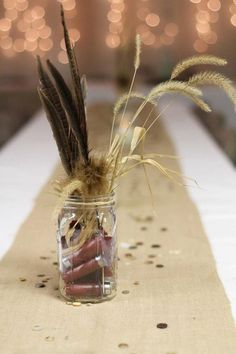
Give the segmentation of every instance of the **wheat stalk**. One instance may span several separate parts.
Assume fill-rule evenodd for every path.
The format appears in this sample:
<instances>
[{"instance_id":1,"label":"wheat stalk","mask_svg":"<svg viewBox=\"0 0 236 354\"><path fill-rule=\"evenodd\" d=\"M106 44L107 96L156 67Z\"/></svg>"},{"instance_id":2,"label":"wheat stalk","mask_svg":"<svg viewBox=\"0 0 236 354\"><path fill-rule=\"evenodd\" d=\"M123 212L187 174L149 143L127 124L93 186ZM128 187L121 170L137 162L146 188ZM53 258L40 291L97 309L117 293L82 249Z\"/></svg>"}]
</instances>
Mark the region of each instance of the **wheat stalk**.
<instances>
[{"instance_id":1,"label":"wheat stalk","mask_svg":"<svg viewBox=\"0 0 236 354\"><path fill-rule=\"evenodd\" d=\"M129 90L125 101L125 105L120 122L120 126L121 128L122 124L126 111L130 97L131 97L134 84L138 69L140 65L141 44L141 39L139 35L137 35L136 38L136 52L134 64L134 72ZM110 138L110 147L113 136L114 127L115 125L116 115L114 115L113 118L111 133Z\"/></svg>"},{"instance_id":2,"label":"wheat stalk","mask_svg":"<svg viewBox=\"0 0 236 354\"><path fill-rule=\"evenodd\" d=\"M134 66L135 70L137 71L140 65L141 48L141 38L139 34L136 37L136 52Z\"/></svg>"},{"instance_id":3,"label":"wheat stalk","mask_svg":"<svg viewBox=\"0 0 236 354\"><path fill-rule=\"evenodd\" d=\"M210 85L214 85L219 87L223 89L228 96L232 101L235 106L236 106L236 90L233 85L230 79L223 75L217 72L210 71L208 72L202 72L194 75L188 80L189 84L195 86Z\"/></svg>"},{"instance_id":4,"label":"wheat stalk","mask_svg":"<svg viewBox=\"0 0 236 354\"><path fill-rule=\"evenodd\" d=\"M227 64L227 62L225 59L210 55L199 55L201 56L196 56L190 57L178 63L174 68L171 75L171 79L173 79L180 75L182 72L188 69L193 66L198 65L210 65L223 66Z\"/></svg>"}]
</instances>

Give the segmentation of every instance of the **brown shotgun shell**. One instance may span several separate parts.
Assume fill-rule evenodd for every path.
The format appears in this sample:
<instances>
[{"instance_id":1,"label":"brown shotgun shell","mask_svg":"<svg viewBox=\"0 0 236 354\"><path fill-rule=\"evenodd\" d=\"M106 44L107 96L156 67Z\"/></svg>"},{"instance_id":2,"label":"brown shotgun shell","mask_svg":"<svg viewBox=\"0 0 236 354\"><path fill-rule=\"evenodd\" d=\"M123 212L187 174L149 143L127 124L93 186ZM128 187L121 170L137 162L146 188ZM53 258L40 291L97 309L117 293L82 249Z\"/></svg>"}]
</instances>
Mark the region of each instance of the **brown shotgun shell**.
<instances>
[{"instance_id":1,"label":"brown shotgun shell","mask_svg":"<svg viewBox=\"0 0 236 354\"><path fill-rule=\"evenodd\" d=\"M112 237L106 237L100 236L85 243L79 250L68 256L67 260L74 266L77 266L92 259L101 254L109 261L111 257L112 245Z\"/></svg>"},{"instance_id":2,"label":"brown shotgun shell","mask_svg":"<svg viewBox=\"0 0 236 354\"><path fill-rule=\"evenodd\" d=\"M102 295L102 287L99 285L91 283L86 283L84 284L77 284L67 285L65 288L66 295L82 297L101 297Z\"/></svg>"},{"instance_id":3,"label":"brown shotgun shell","mask_svg":"<svg viewBox=\"0 0 236 354\"><path fill-rule=\"evenodd\" d=\"M110 282L105 282L102 286L102 284L91 283L75 284L67 285L65 288L66 295L70 296L85 297L99 297L106 296L110 295L112 291L112 287Z\"/></svg>"},{"instance_id":4,"label":"brown shotgun shell","mask_svg":"<svg viewBox=\"0 0 236 354\"><path fill-rule=\"evenodd\" d=\"M112 267L104 267L104 276L107 277L112 277L113 276L113 272Z\"/></svg>"},{"instance_id":5,"label":"brown shotgun shell","mask_svg":"<svg viewBox=\"0 0 236 354\"><path fill-rule=\"evenodd\" d=\"M100 256L99 256L87 262L82 264L75 268L64 273L62 273L62 277L64 281L68 283L69 282L75 281L85 276L98 270L107 265L104 259Z\"/></svg>"}]
</instances>

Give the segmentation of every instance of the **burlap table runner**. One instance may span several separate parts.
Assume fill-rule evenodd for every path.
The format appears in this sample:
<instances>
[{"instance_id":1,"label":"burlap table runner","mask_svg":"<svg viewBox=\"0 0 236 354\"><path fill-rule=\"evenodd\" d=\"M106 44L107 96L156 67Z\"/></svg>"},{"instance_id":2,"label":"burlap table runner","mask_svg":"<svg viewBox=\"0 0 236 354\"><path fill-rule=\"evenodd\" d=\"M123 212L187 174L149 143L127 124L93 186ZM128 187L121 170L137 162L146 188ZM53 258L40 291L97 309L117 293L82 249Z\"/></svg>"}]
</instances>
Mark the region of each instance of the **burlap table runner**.
<instances>
[{"instance_id":1,"label":"burlap table runner","mask_svg":"<svg viewBox=\"0 0 236 354\"><path fill-rule=\"evenodd\" d=\"M57 285L55 228L51 219L52 211L56 201L49 182L38 196L32 213L21 228L11 249L0 264L0 353L5 354L114 354L124 353L131 354L236 354L236 334L229 303L217 274L213 257L196 209L184 188L179 187L149 170L156 205L157 217L153 216L150 199L141 168L126 178L120 187L118 208L119 226L119 289L116 298L109 302L95 305L69 306L59 298ZM108 105L92 107L90 114L94 133L90 140L92 146L98 138L100 147L105 141L107 122L111 113ZM148 150L169 154L174 152L170 141L162 127L159 124L152 134ZM35 284L48 277L45 288L36 288ZM176 160L169 165L179 170ZM128 243L131 247L126 249ZM42 278L37 276L45 274Z\"/></svg>"}]
</instances>

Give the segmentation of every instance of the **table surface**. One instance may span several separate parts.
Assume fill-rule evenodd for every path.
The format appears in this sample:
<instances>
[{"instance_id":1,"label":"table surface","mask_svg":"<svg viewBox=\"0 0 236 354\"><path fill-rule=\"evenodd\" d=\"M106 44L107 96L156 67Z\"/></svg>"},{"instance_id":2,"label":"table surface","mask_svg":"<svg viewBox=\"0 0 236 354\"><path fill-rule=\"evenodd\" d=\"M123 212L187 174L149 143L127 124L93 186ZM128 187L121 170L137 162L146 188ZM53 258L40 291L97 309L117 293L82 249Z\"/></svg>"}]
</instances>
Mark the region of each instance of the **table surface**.
<instances>
[{"instance_id":1,"label":"table surface","mask_svg":"<svg viewBox=\"0 0 236 354\"><path fill-rule=\"evenodd\" d=\"M184 99L174 98L168 108L163 111L162 120L174 144L184 174L197 180L200 187L188 187L188 192L198 208L202 223L210 243L216 261L218 273L231 303L233 316L236 321L236 260L235 256L236 244L236 170L208 133L204 129L194 115L191 109L191 105ZM0 152L0 194L1 198L0 209L1 220L0 247L0 259L7 251L13 242L19 228L33 208L35 199L40 190L50 177L58 162L58 153L50 130L43 112L39 112ZM115 98L115 90L105 84L90 84L88 104L103 101L113 102ZM166 100L161 100L159 108L161 110L166 107Z\"/></svg>"}]
</instances>

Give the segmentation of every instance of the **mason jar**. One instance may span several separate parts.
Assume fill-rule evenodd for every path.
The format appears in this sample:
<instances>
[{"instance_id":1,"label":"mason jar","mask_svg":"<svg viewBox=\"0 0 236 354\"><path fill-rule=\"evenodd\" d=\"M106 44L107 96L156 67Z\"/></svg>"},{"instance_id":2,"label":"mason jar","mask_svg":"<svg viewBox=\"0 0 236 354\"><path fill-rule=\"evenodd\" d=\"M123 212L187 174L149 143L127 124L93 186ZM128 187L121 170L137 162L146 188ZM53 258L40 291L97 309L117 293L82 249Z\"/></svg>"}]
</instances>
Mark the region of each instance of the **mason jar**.
<instances>
[{"instance_id":1,"label":"mason jar","mask_svg":"<svg viewBox=\"0 0 236 354\"><path fill-rule=\"evenodd\" d=\"M59 278L59 288L62 296L69 301L90 302L100 302L111 299L115 296L117 287L117 256L116 209L115 194L95 197L81 197L73 196L67 199L58 217L57 240L58 250Z\"/></svg>"}]
</instances>

